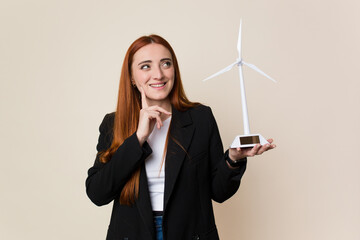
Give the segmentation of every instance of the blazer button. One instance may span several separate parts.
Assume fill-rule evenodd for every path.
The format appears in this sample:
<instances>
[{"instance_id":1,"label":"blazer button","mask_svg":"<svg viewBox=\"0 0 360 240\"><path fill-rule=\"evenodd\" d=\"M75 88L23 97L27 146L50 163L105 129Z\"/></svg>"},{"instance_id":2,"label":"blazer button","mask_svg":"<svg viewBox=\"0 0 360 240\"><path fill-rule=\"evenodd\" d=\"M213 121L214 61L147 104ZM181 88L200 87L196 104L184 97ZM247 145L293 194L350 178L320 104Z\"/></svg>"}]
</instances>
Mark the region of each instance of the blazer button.
<instances>
[{"instance_id":1,"label":"blazer button","mask_svg":"<svg viewBox=\"0 0 360 240\"><path fill-rule=\"evenodd\" d=\"M195 240L200 240L200 239L199 235L195 235L195 237L194 235L192 239Z\"/></svg>"}]
</instances>

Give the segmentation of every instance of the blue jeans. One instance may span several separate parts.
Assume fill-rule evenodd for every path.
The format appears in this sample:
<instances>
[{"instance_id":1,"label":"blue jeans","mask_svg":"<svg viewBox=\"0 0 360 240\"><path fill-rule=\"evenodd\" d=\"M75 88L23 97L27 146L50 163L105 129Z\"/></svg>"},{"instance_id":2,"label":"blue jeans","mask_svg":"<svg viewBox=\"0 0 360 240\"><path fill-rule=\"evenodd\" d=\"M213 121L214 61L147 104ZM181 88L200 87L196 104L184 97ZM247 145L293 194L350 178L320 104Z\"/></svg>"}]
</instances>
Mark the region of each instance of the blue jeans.
<instances>
[{"instance_id":1,"label":"blue jeans","mask_svg":"<svg viewBox=\"0 0 360 240\"><path fill-rule=\"evenodd\" d=\"M161 216L154 216L154 220L156 235L156 240L163 240L162 223L162 221L163 217Z\"/></svg>"}]
</instances>

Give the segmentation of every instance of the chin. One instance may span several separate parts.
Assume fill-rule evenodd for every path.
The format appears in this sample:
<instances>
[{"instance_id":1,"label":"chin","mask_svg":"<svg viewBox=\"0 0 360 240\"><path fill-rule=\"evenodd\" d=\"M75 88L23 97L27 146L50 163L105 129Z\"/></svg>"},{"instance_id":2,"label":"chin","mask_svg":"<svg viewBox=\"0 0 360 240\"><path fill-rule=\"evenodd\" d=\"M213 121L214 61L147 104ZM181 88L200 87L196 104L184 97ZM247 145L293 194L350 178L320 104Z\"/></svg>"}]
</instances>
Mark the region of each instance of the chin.
<instances>
[{"instance_id":1,"label":"chin","mask_svg":"<svg viewBox=\"0 0 360 240\"><path fill-rule=\"evenodd\" d=\"M149 99L155 101L162 101L168 99L169 94L167 93L163 93L165 94L156 94L150 95L150 94L146 97Z\"/></svg>"}]
</instances>

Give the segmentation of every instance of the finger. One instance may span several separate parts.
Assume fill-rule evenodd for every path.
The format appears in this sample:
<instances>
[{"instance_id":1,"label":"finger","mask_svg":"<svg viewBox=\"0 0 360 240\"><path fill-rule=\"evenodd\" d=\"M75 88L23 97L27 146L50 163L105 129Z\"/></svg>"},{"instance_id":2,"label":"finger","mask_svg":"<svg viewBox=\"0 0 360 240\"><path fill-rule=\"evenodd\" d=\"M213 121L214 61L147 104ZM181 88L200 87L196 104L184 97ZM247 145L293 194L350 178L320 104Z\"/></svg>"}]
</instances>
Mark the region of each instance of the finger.
<instances>
[{"instance_id":1,"label":"finger","mask_svg":"<svg viewBox=\"0 0 360 240\"><path fill-rule=\"evenodd\" d=\"M144 108L143 110L145 114L148 119L162 122L161 119L161 113L158 111L151 110L147 109L145 110Z\"/></svg>"},{"instance_id":2,"label":"finger","mask_svg":"<svg viewBox=\"0 0 360 240\"><path fill-rule=\"evenodd\" d=\"M170 115L173 113L169 112L163 108L159 106L156 105L154 106L149 107L149 110L161 112L160 113L168 114L166 115Z\"/></svg>"},{"instance_id":3,"label":"finger","mask_svg":"<svg viewBox=\"0 0 360 240\"><path fill-rule=\"evenodd\" d=\"M271 145L270 144L266 144L262 146L257 153L257 155L260 155L264 152L270 149Z\"/></svg>"},{"instance_id":4,"label":"finger","mask_svg":"<svg viewBox=\"0 0 360 240\"><path fill-rule=\"evenodd\" d=\"M254 150L256 156L260 150L262 146L261 144L257 144L255 149Z\"/></svg>"},{"instance_id":5,"label":"finger","mask_svg":"<svg viewBox=\"0 0 360 240\"><path fill-rule=\"evenodd\" d=\"M163 125L163 124L160 117L158 115L156 118L157 124L157 128L160 129Z\"/></svg>"},{"instance_id":6,"label":"finger","mask_svg":"<svg viewBox=\"0 0 360 240\"><path fill-rule=\"evenodd\" d=\"M141 97L142 108L148 108L148 105L146 97L145 92L142 87L140 87Z\"/></svg>"},{"instance_id":7,"label":"finger","mask_svg":"<svg viewBox=\"0 0 360 240\"><path fill-rule=\"evenodd\" d=\"M147 115L148 119L153 120L157 121L156 122L156 127L160 129L163 124L160 116L161 114L160 112L156 111L154 111L146 110Z\"/></svg>"},{"instance_id":8,"label":"finger","mask_svg":"<svg viewBox=\"0 0 360 240\"><path fill-rule=\"evenodd\" d=\"M270 138L271 139L267 139L267 140L270 144L270 148L269 149L277 148L276 147L275 143L274 145L273 142L274 140Z\"/></svg>"},{"instance_id":9,"label":"finger","mask_svg":"<svg viewBox=\"0 0 360 240\"><path fill-rule=\"evenodd\" d=\"M260 144L256 144L249 152L249 156L255 156L258 152L261 146Z\"/></svg>"}]
</instances>

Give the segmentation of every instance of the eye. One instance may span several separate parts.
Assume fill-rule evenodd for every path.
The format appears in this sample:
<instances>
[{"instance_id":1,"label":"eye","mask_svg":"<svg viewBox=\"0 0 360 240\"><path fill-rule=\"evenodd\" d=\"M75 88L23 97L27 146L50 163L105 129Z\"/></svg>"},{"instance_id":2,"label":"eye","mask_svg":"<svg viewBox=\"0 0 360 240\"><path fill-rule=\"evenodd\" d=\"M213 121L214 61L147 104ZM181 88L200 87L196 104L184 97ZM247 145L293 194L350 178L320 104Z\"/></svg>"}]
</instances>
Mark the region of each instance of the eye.
<instances>
[{"instance_id":1,"label":"eye","mask_svg":"<svg viewBox=\"0 0 360 240\"><path fill-rule=\"evenodd\" d=\"M146 64L142 65L141 65L140 69L145 70L150 68L150 66Z\"/></svg>"},{"instance_id":2,"label":"eye","mask_svg":"<svg viewBox=\"0 0 360 240\"><path fill-rule=\"evenodd\" d=\"M164 61L162 65L167 68L171 66L172 65L171 61L165 61L165 63Z\"/></svg>"}]
</instances>

